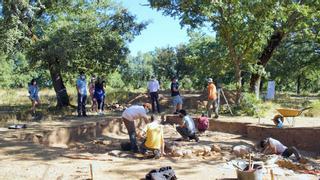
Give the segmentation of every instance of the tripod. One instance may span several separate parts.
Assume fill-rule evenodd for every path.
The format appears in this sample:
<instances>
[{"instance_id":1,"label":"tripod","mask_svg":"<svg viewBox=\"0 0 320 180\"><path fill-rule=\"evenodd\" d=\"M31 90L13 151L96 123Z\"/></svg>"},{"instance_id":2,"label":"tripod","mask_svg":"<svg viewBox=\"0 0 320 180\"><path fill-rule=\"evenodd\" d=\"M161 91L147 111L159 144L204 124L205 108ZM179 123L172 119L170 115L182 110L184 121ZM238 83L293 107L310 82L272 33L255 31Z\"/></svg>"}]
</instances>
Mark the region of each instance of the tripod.
<instances>
[{"instance_id":1,"label":"tripod","mask_svg":"<svg viewBox=\"0 0 320 180\"><path fill-rule=\"evenodd\" d=\"M223 87L218 87L218 100L217 98L218 110L220 106L220 101L221 95L221 93L224 99L231 114L232 116L233 114L231 108L226 97L222 88Z\"/></svg>"}]
</instances>

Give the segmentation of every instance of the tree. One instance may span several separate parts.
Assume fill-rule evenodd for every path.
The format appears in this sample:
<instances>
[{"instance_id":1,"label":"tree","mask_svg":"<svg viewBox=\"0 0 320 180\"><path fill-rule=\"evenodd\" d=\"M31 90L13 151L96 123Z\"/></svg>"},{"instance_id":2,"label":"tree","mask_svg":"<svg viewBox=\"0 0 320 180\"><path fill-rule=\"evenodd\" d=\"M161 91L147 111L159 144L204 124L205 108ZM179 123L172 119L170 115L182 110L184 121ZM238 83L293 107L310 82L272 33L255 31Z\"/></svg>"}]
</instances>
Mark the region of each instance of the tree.
<instances>
[{"instance_id":1,"label":"tree","mask_svg":"<svg viewBox=\"0 0 320 180\"><path fill-rule=\"evenodd\" d=\"M300 34L291 35L279 46L278 50L274 55L270 64L267 68L271 75L271 78L275 80L280 88L287 91L290 90L296 90L296 94L300 94L301 90L307 90L310 92L318 92L320 87L320 60L319 62L320 54L320 44L319 37L315 37L311 34L307 34L304 31L304 35Z\"/></svg>"},{"instance_id":2,"label":"tree","mask_svg":"<svg viewBox=\"0 0 320 180\"><path fill-rule=\"evenodd\" d=\"M242 87L241 78L241 71L250 64L255 63L260 54L265 54L264 51L269 50L268 46L278 35L274 33L274 28L281 26L286 22L290 22L284 28L292 27L295 23L290 25L292 19L297 16L299 23L306 14L316 13L316 5L311 2L307 5L301 5L296 1L285 1L267 0L262 2L249 0L237 1L232 0L226 1L216 1L206 0L202 1L196 0L149 0L151 7L162 11L166 15L178 17L182 26L187 25L191 28L197 28L209 24L217 34L217 41L226 47L229 60L231 60L234 65L235 80L237 85L236 103L239 104L240 100ZM268 42L269 37L273 37ZM295 12L293 16L291 12Z\"/></svg>"},{"instance_id":3,"label":"tree","mask_svg":"<svg viewBox=\"0 0 320 180\"><path fill-rule=\"evenodd\" d=\"M90 73L95 72L101 72L106 73L111 72L117 68L120 63L122 63L129 51L126 45L147 26L145 23L137 23L134 16L130 14L127 10L117 5L113 5L109 2L84 2L72 1L62 6L59 4L52 4L51 9L46 9L39 20L38 28L42 30L37 34L38 40L29 48L28 55L33 65L41 64L39 66L49 69L52 81L57 97L57 105L61 107L69 105L69 100L63 79L63 74L68 73L77 73L80 69Z\"/></svg>"},{"instance_id":4,"label":"tree","mask_svg":"<svg viewBox=\"0 0 320 180\"><path fill-rule=\"evenodd\" d=\"M139 88L147 86L146 85L146 83L154 73L153 70L152 63L154 59L150 52L144 53L139 52L135 57L130 56L126 59L126 63L125 64L123 63L121 67L121 72L123 76L123 79L129 84L135 88Z\"/></svg>"},{"instance_id":5,"label":"tree","mask_svg":"<svg viewBox=\"0 0 320 180\"><path fill-rule=\"evenodd\" d=\"M279 17L274 20L273 32L260 55L256 64L265 68L270 60L274 52L280 45L283 40L287 37L291 35L295 35L301 32L302 29L308 31L315 31L314 26L319 27L319 22L320 12L319 14L320 6L320 1L306 1L300 0L302 1L281 2L280 5L285 11L279 13ZM257 96L259 96L259 90L261 78L261 74L253 73L251 77L250 83L250 87L251 91L256 93Z\"/></svg>"}]
</instances>

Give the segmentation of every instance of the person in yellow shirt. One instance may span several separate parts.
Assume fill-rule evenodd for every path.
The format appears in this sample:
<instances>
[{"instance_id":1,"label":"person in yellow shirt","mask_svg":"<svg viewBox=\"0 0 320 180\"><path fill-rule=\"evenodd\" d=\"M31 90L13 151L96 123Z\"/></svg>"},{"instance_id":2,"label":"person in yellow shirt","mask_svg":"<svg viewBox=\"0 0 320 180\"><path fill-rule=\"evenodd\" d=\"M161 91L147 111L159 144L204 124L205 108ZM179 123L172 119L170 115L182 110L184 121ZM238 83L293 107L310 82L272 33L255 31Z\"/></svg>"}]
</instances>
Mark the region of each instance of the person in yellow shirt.
<instances>
[{"instance_id":1,"label":"person in yellow shirt","mask_svg":"<svg viewBox=\"0 0 320 180\"><path fill-rule=\"evenodd\" d=\"M209 78L208 81L208 101L207 105L208 117L211 118L212 110L213 109L214 109L215 113L215 118L218 118L219 117L218 112L217 96L217 92L216 87L213 82L212 78ZM212 109L211 107L212 105L213 107Z\"/></svg>"},{"instance_id":2,"label":"person in yellow shirt","mask_svg":"<svg viewBox=\"0 0 320 180\"><path fill-rule=\"evenodd\" d=\"M151 123L147 124L140 134L138 135L141 137L145 136L145 140L143 142L140 147L140 152L143 154L145 154L148 150L153 151L154 157L155 159L159 159L161 155L165 155L164 149L164 145L163 128L161 124L160 126L160 118L157 116L152 116L151 119Z\"/></svg>"}]
</instances>

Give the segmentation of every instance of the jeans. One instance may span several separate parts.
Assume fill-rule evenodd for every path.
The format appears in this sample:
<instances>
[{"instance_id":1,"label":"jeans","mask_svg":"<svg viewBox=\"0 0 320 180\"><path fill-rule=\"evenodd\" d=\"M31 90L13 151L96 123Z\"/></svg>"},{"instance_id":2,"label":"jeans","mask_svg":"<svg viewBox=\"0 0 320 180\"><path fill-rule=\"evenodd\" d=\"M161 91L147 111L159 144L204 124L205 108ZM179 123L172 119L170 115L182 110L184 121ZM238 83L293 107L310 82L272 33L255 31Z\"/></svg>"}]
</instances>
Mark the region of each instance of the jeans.
<instances>
[{"instance_id":1,"label":"jeans","mask_svg":"<svg viewBox=\"0 0 320 180\"><path fill-rule=\"evenodd\" d=\"M283 157L286 158L290 157L293 153L298 161L299 159L300 161L301 156L300 158L300 153L298 151L295 147L290 147L286 149L285 150L282 154Z\"/></svg>"},{"instance_id":2,"label":"jeans","mask_svg":"<svg viewBox=\"0 0 320 180\"><path fill-rule=\"evenodd\" d=\"M179 134L184 138L186 139L187 138L192 137L195 133L190 132L188 129L189 128L183 127L181 127L177 126L176 129Z\"/></svg>"},{"instance_id":3,"label":"jeans","mask_svg":"<svg viewBox=\"0 0 320 180\"><path fill-rule=\"evenodd\" d=\"M158 92L151 92L150 95L151 99L152 109L153 113L155 113L155 105L156 103L158 113L160 113L160 108L159 103Z\"/></svg>"},{"instance_id":4,"label":"jeans","mask_svg":"<svg viewBox=\"0 0 320 180\"><path fill-rule=\"evenodd\" d=\"M79 116L84 115L82 116L86 116L86 108L85 110L86 103L87 95L79 94L78 92L78 104L77 111Z\"/></svg>"},{"instance_id":5,"label":"jeans","mask_svg":"<svg viewBox=\"0 0 320 180\"><path fill-rule=\"evenodd\" d=\"M211 105L212 105L215 112L215 117L218 117L218 109L219 111L218 106L219 108L217 101L218 100L208 100L207 106L208 116L210 118L211 118L212 110Z\"/></svg>"},{"instance_id":6,"label":"jeans","mask_svg":"<svg viewBox=\"0 0 320 180\"><path fill-rule=\"evenodd\" d=\"M131 150L134 152L138 152L138 148L136 138L136 132L135 125L134 121L126 120L128 119L123 118L123 121L125 125L128 132L131 146Z\"/></svg>"},{"instance_id":7,"label":"jeans","mask_svg":"<svg viewBox=\"0 0 320 180\"><path fill-rule=\"evenodd\" d=\"M95 99L97 100L98 107L98 110L102 110L103 112L104 108L104 97L103 98L99 98Z\"/></svg>"}]
</instances>

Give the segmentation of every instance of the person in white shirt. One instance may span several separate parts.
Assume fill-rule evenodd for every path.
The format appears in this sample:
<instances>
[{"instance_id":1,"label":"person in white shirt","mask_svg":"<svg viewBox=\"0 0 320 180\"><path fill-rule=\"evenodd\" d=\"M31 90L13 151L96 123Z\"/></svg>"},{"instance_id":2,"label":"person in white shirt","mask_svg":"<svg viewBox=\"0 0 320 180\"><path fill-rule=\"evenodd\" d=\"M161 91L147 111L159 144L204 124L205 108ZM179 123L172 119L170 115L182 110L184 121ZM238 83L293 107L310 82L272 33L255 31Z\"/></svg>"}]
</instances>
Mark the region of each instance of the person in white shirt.
<instances>
[{"instance_id":1,"label":"person in white shirt","mask_svg":"<svg viewBox=\"0 0 320 180\"><path fill-rule=\"evenodd\" d=\"M154 77L156 76L151 76L151 80L148 83L148 90L151 100L152 108L152 112L155 113L155 105L156 103L158 113L160 113L159 98L158 91L160 90L160 86L158 80Z\"/></svg>"},{"instance_id":2,"label":"person in white shirt","mask_svg":"<svg viewBox=\"0 0 320 180\"><path fill-rule=\"evenodd\" d=\"M297 149L293 146L288 148L288 147L284 145L279 141L270 137L265 139L260 142L260 147L263 148L262 151L262 153L269 154L277 154L282 156L286 158L290 157L293 153L298 161L302 158L301 157Z\"/></svg>"},{"instance_id":3,"label":"person in white shirt","mask_svg":"<svg viewBox=\"0 0 320 180\"><path fill-rule=\"evenodd\" d=\"M131 106L125 110L122 114L122 118L128 132L131 146L131 150L134 152L138 152L138 148L136 140L136 135L135 120L142 119L147 123L149 122L147 114L150 109L151 109L151 105L148 103L146 103L142 105L144 106L135 105Z\"/></svg>"}]
</instances>

